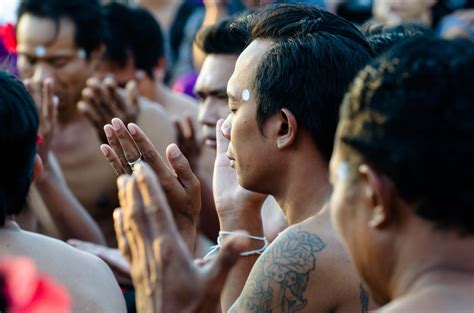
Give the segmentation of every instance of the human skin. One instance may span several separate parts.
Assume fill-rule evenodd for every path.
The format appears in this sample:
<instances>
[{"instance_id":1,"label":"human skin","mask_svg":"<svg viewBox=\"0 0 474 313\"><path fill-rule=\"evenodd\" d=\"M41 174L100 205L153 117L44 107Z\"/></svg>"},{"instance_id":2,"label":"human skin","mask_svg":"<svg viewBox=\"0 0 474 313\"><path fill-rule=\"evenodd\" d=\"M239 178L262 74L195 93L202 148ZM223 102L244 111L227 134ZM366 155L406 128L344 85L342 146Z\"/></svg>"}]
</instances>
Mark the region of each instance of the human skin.
<instances>
[{"instance_id":1,"label":"human skin","mask_svg":"<svg viewBox=\"0 0 474 313\"><path fill-rule=\"evenodd\" d=\"M31 258L35 263L40 272L45 272L66 288L71 295L73 312L111 312L126 312L124 300L120 290L109 268L99 258L79 251L58 240L41 235L21 230L13 220L7 220L6 225L0 228L0 241L2 245L0 252L0 257L6 257L19 256Z\"/></svg>"},{"instance_id":2,"label":"human skin","mask_svg":"<svg viewBox=\"0 0 474 313\"><path fill-rule=\"evenodd\" d=\"M82 57L79 49L74 42L75 27L72 21L65 19L61 19L56 40L52 41L55 30L55 25L51 19L36 17L25 13L18 22L17 31L18 50L19 54L18 67L22 78L29 78L34 82L51 78L56 86L54 92L59 98L58 116L59 122L57 134L53 140L51 148L58 160L69 188L98 224L109 244L115 245L115 237L113 229L112 211L118 206L117 191L114 183L116 176L99 150L100 142L96 129L91 124L77 109L77 104L82 96L82 91L86 84L87 79L93 75L98 66L101 54L100 47L87 58ZM175 135L171 122L161 108L149 104L141 103L136 122L149 133L152 141L160 152L164 153L166 145L173 141ZM39 57L34 53L37 46L45 46L45 56Z\"/></svg>"},{"instance_id":3,"label":"human skin","mask_svg":"<svg viewBox=\"0 0 474 313\"><path fill-rule=\"evenodd\" d=\"M222 125L223 145L227 139L227 155L237 175L239 185L249 190L273 195L283 210L290 227L280 234L261 256L253 261L247 257L242 257L231 272L222 296L222 307L225 312L230 307L229 312L252 312L256 310L274 310L280 312L296 311L307 312L354 312L367 311L368 299L354 268L350 266L350 260L329 221L328 209L325 205L331 191L328 179L328 165L316 148L311 137L305 130L298 128L298 124L292 112L284 108L266 121L261 132L256 121L256 101L251 82L257 66L265 54L272 46L272 41L254 40L240 56L227 88L231 113ZM254 205L239 208L229 208L225 211L218 211L222 229L232 231L241 228L254 236L262 225L256 217L258 211ZM244 90L249 90L250 97L243 97ZM256 249L254 243L248 249Z\"/></svg>"}]
</instances>

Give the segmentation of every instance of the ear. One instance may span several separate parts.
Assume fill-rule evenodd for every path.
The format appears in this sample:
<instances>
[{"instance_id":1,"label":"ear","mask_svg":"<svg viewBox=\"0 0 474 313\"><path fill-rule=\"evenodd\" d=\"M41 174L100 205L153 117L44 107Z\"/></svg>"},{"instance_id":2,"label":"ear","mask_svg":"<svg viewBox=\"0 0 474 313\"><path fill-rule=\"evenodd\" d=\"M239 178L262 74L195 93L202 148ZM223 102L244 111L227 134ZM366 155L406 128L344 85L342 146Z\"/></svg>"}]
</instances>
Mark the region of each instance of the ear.
<instances>
[{"instance_id":1,"label":"ear","mask_svg":"<svg viewBox=\"0 0 474 313\"><path fill-rule=\"evenodd\" d=\"M32 183L40 176L43 170L43 163L40 156L37 154L36 153L34 163L33 174L31 180Z\"/></svg>"},{"instance_id":2,"label":"ear","mask_svg":"<svg viewBox=\"0 0 474 313\"><path fill-rule=\"evenodd\" d=\"M294 143L296 139L297 129L298 125L295 117L291 111L285 108L280 110L279 121L279 127L277 141L277 145L278 149L284 149L290 146Z\"/></svg>"},{"instance_id":3,"label":"ear","mask_svg":"<svg viewBox=\"0 0 474 313\"><path fill-rule=\"evenodd\" d=\"M157 64L156 64L153 72L155 80L160 82L164 81L166 72L166 59L163 57L161 57L157 62Z\"/></svg>"},{"instance_id":4,"label":"ear","mask_svg":"<svg viewBox=\"0 0 474 313\"><path fill-rule=\"evenodd\" d=\"M359 167L359 173L365 181L365 190L361 191L366 193L365 195L368 200L367 204L370 208L369 227L381 229L393 222L395 215L393 211L394 204L393 201L394 187L388 177L378 172L369 165L364 164Z\"/></svg>"}]
</instances>

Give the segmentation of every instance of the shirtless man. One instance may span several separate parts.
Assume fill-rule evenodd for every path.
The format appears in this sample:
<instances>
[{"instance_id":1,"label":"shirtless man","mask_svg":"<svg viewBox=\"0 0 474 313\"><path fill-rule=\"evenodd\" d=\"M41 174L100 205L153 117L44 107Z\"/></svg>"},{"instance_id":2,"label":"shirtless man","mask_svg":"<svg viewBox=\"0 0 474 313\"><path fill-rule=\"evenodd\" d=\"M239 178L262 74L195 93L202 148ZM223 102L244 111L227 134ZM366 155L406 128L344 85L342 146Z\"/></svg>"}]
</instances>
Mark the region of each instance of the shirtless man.
<instances>
[{"instance_id":1,"label":"shirtless man","mask_svg":"<svg viewBox=\"0 0 474 313\"><path fill-rule=\"evenodd\" d=\"M14 215L20 213L26 201L30 184L32 180L41 174L41 162L36 153L36 147L37 133L39 121L34 102L20 82L5 73L0 73L0 122L1 131L0 146L7 148L0 156L1 162L6 165L2 172L0 186L0 258L16 256L25 256L31 258L36 264L39 270L47 273L68 289L72 299L72 308L74 312L125 312L123 297L111 272L105 264L97 258L78 251L57 240L22 230L15 221Z\"/></svg>"},{"instance_id":2,"label":"shirtless man","mask_svg":"<svg viewBox=\"0 0 474 313\"><path fill-rule=\"evenodd\" d=\"M343 239L356 267L375 300L383 305L382 312L472 312L474 308L474 223L472 216L474 187L472 180L474 173L473 161L474 114L472 82L474 78L474 44L466 40L448 41L426 38L408 42L393 49L361 72L343 104L334 153L331 162L331 177L334 189L331 201L331 213L336 229Z\"/></svg>"},{"instance_id":3,"label":"shirtless man","mask_svg":"<svg viewBox=\"0 0 474 313\"><path fill-rule=\"evenodd\" d=\"M118 3L112 3L104 6L104 14L107 25L108 33L106 41L106 50L102 70L106 74L110 73L120 86L124 86L131 80L136 80L140 95L160 104L174 117L180 120L184 118L186 114L193 117L197 116L197 104L194 99L186 95L174 92L164 83L166 64L163 35L159 24L146 9L128 7Z\"/></svg>"},{"instance_id":4,"label":"shirtless man","mask_svg":"<svg viewBox=\"0 0 474 313\"><path fill-rule=\"evenodd\" d=\"M227 197L235 197L235 202L227 201L225 206L216 203L222 231L233 233L238 230L244 230L253 237L238 248L245 251L229 275L221 300L222 310L234 312L257 312L266 311L289 312L353 312L368 311L369 300L353 267L329 220L329 211L325 204L332 190L328 180L328 169L338 118L339 105L348 86L356 74L371 58L371 50L363 35L352 24L334 15L306 5L277 5L265 8L249 21L253 40L239 57L227 87L231 113L225 122L218 122L215 180ZM249 190L273 195L283 209L290 227L280 234L264 252L265 244L259 210L265 198L249 197ZM154 243L155 261L165 279L174 266L168 263L183 264L183 268L202 273L182 257L180 244L166 239L169 234L150 239L143 230L132 240ZM162 215L167 208L148 191L141 202L137 195L137 203L124 196L121 201L126 213L123 220L145 220L140 214L128 214L144 204L146 213ZM201 280L186 281L176 277L169 285L150 281L155 290L178 288L179 284L201 290L189 303L199 299L205 292L214 292L218 285L207 285ZM122 193L131 191L128 184L137 178L119 180ZM240 187L234 188L232 180L235 175L230 166L234 167ZM172 212L179 208L170 201L169 190L165 190ZM165 225L155 225L153 230L167 232ZM132 252L132 265L140 256ZM187 235L181 231L185 240Z\"/></svg>"},{"instance_id":5,"label":"shirtless man","mask_svg":"<svg viewBox=\"0 0 474 313\"><path fill-rule=\"evenodd\" d=\"M109 244L115 244L115 236L113 231L112 212L117 205L117 191L114 183L116 175L104 159L99 149L100 142L96 129L77 109L77 104L81 97L81 93L86 84L87 79L94 75L101 60L103 49L103 22L99 3L95 0L77 0L65 1L43 0L25 0L20 2L17 29L18 53L19 53L18 66L22 78L29 78L35 84L39 84L47 78L52 78L54 85L54 92L59 98L58 116L59 124L57 132L52 144L52 150L57 158L63 171L67 183L74 194L99 225ZM146 129L158 150L163 153L167 144L174 140L174 130L165 113L158 106L142 103L124 104L122 99L120 107L108 118L108 122L117 115L129 121L134 121ZM101 102L97 104L103 109L111 108L113 104ZM112 83L109 83L111 95L118 97Z\"/></svg>"}]
</instances>

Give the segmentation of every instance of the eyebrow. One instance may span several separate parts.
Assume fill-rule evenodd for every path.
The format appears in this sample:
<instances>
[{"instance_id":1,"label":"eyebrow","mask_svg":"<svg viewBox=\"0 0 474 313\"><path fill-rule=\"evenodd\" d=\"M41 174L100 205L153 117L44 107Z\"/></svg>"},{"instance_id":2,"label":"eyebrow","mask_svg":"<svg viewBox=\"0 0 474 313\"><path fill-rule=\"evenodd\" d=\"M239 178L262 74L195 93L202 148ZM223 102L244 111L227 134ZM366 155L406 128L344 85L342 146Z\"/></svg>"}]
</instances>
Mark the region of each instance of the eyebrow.
<instances>
[{"instance_id":1,"label":"eyebrow","mask_svg":"<svg viewBox=\"0 0 474 313\"><path fill-rule=\"evenodd\" d=\"M201 95L204 96L220 96L224 95L227 96L227 94L226 87L220 87L222 88L218 88L210 90L200 89L196 89L194 90L195 94Z\"/></svg>"},{"instance_id":2,"label":"eyebrow","mask_svg":"<svg viewBox=\"0 0 474 313\"><path fill-rule=\"evenodd\" d=\"M239 102L242 100L240 99L234 95L232 93L230 90L226 90L228 91L226 92L229 99L230 100L234 101Z\"/></svg>"}]
</instances>

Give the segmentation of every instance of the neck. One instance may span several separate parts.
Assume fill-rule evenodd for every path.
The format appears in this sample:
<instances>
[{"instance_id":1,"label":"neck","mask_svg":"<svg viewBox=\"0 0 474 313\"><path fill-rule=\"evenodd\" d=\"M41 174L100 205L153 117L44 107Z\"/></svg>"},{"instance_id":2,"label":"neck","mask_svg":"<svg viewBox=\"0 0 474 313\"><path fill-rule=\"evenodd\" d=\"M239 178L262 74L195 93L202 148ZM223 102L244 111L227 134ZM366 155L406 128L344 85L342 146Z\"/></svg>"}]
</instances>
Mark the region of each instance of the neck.
<instances>
[{"instance_id":1,"label":"neck","mask_svg":"<svg viewBox=\"0 0 474 313\"><path fill-rule=\"evenodd\" d=\"M472 283L474 276L474 236L464 237L460 237L456 233L445 231L433 230L433 225L420 219L412 224L411 231L407 231L405 236L401 235L399 240L396 244L400 248L390 284L389 297L392 299L403 297L426 288L436 286L440 283L461 284L467 279Z\"/></svg>"},{"instance_id":2,"label":"neck","mask_svg":"<svg viewBox=\"0 0 474 313\"><path fill-rule=\"evenodd\" d=\"M331 189L328 178L328 165L320 156L316 149L306 149L308 153L303 153L299 156L295 155L295 159L288 162L288 167L287 175L281 180L283 183L280 192L273 194L283 211L289 224L292 225L300 222L318 213L322 210L330 195Z\"/></svg>"}]
</instances>

